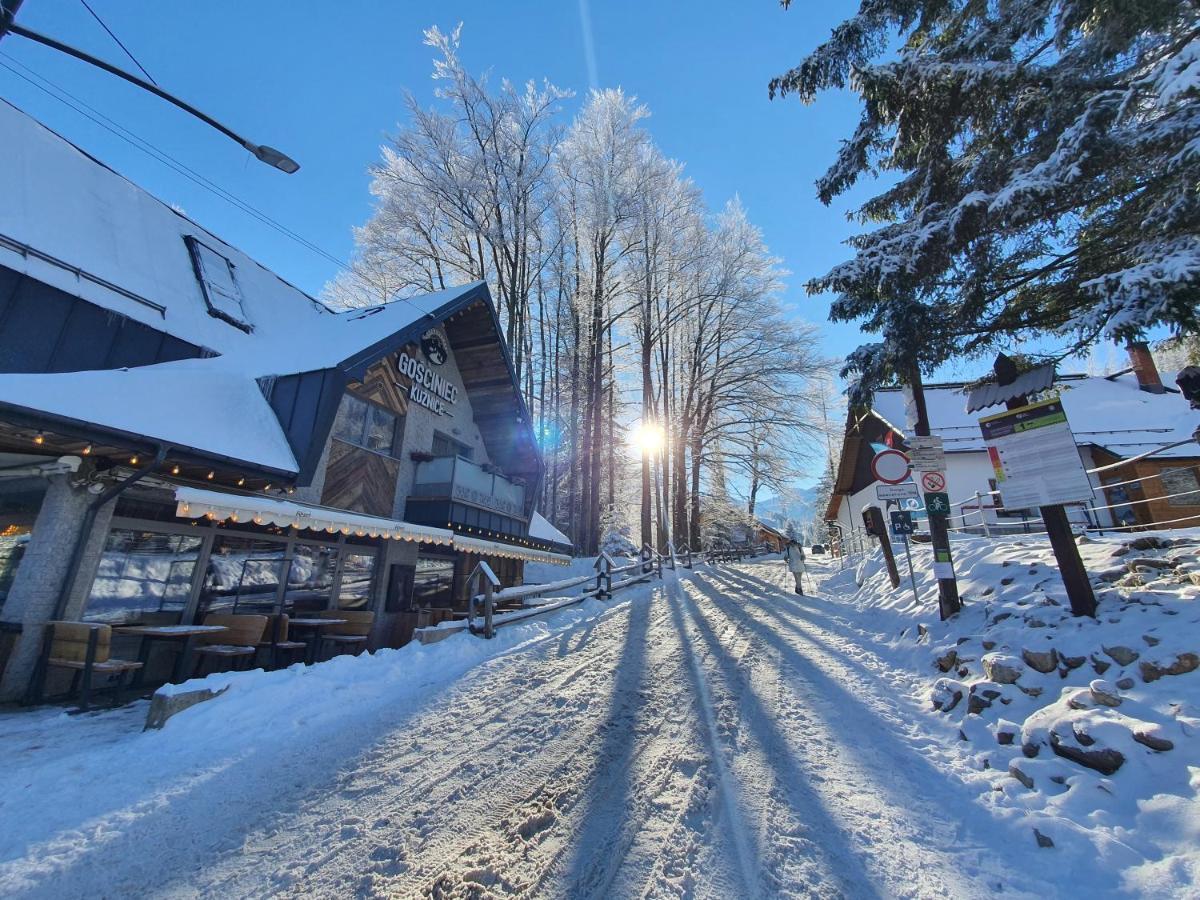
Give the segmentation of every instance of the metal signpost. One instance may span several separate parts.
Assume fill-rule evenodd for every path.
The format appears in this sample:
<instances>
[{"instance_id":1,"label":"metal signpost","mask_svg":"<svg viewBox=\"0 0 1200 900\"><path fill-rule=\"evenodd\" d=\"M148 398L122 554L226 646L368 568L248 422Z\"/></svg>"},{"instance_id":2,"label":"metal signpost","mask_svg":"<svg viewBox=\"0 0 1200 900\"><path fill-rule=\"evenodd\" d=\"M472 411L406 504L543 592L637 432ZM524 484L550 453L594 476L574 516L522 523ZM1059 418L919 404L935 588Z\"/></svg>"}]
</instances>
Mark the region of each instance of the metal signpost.
<instances>
[{"instance_id":1,"label":"metal signpost","mask_svg":"<svg viewBox=\"0 0 1200 900\"><path fill-rule=\"evenodd\" d=\"M876 454L871 461L871 467L872 473L877 480L890 485L896 485L906 481L910 477L911 469L908 456L899 450L891 449L885 449Z\"/></svg>"},{"instance_id":2,"label":"metal signpost","mask_svg":"<svg viewBox=\"0 0 1200 900\"><path fill-rule=\"evenodd\" d=\"M910 578L910 583L914 596L915 601L919 604L920 600L916 585L909 540L909 536L913 533L914 528L911 512L906 510L892 510L890 514L892 533L902 538L906 556Z\"/></svg>"},{"instance_id":3,"label":"metal signpost","mask_svg":"<svg viewBox=\"0 0 1200 900\"><path fill-rule=\"evenodd\" d=\"M945 471L945 456L943 446L943 439L939 436L913 436L909 442L909 456L912 469L919 472L940 471Z\"/></svg>"},{"instance_id":4,"label":"metal signpost","mask_svg":"<svg viewBox=\"0 0 1200 900\"><path fill-rule=\"evenodd\" d=\"M876 498L882 501L914 499L919 499L917 484L909 482L895 485L889 484L882 484L876 485Z\"/></svg>"}]
</instances>

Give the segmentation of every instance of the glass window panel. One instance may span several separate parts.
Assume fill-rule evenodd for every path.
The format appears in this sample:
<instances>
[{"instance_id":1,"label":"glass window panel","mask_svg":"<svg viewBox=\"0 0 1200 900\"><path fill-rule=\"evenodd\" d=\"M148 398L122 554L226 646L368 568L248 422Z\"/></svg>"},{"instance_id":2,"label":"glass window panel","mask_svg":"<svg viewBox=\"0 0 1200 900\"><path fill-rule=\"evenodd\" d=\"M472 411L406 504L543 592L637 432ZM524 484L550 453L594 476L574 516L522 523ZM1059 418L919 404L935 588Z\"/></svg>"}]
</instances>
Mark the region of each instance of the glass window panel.
<instances>
[{"instance_id":1,"label":"glass window panel","mask_svg":"<svg viewBox=\"0 0 1200 900\"><path fill-rule=\"evenodd\" d=\"M339 554L338 547L295 544L285 594L284 606L289 612L300 613L326 609L330 606L333 580Z\"/></svg>"},{"instance_id":2,"label":"glass window panel","mask_svg":"<svg viewBox=\"0 0 1200 900\"><path fill-rule=\"evenodd\" d=\"M414 581L412 608L430 607L446 607L451 606L454 570L454 560L435 557L418 557Z\"/></svg>"},{"instance_id":3,"label":"glass window panel","mask_svg":"<svg viewBox=\"0 0 1200 900\"><path fill-rule=\"evenodd\" d=\"M0 610L2 610L6 598L30 538L31 528L28 526L10 525L0 533Z\"/></svg>"},{"instance_id":4,"label":"glass window panel","mask_svg":"<svg viewBox=\"0 0 1200 900\"><path fill-rule=\"evenodd\" d=\"M108 535L85 609L84 620L113 623L132 622L147 614L181 614L186 606L202 540L199 536L161 533L129 529L113 529Z\"/></svg>"},{"instance_id":5,"label":"glass window panel","mask_svg":"<svg viewBox=\"0 0 1200 900\"><path fill-rule=\"evenodd\" d=\"M204 616L211 612L237 612L260 613L273 609L278 588L286 564L285 557L286 545L281 541L272 541L221 534L215 538L201 593L196 621L202 621Z\"/></svg>"},{"instance_id":6,"label":"glass window panel","mask_svg":"<svg viewBox=\"0 0 1200 900\"><path fill-rule=\"evenodd\" d=\"M367 413L367 403L345 394L340 404L334 426L334 436L347 442L357 445L362 445L365 428Z\"/></svg>"},{"instance_id":7,"label":"glass window panel","mask_svg":"<svg viewBox=\"0 0 1200 900\"><path fill-rule=\"evenodd\" d=\"M247 321L243 306L243 298L231 264L227 258L205 245L193 239L187 241L197 262L203 282L205 296L210 308L242 325L246 325Z\"/></svg>"},{"instance_id":8,"label":"glass window panel","mask_svg":"<svg viewBox=\"0 0 1200 900\"><path fill-rule=\"evenodd\" d=\"M365 610L371 608L371 591L375 560L375 554L350 553L345 556L338 598L338 609L346 609Z\"/></svg>"},{"instance_id":9,"label":"glass window panel","mask_svg":"<svg viewBox=\"0 0 1200 900\"><path fill-rule=\"evenodd\" d=\"M369 418L365 444L366 448L391 455L392 445L395 421L395 417L387 411L381 408L372 406L369 410Z\"/></svg>"}]
</instances>

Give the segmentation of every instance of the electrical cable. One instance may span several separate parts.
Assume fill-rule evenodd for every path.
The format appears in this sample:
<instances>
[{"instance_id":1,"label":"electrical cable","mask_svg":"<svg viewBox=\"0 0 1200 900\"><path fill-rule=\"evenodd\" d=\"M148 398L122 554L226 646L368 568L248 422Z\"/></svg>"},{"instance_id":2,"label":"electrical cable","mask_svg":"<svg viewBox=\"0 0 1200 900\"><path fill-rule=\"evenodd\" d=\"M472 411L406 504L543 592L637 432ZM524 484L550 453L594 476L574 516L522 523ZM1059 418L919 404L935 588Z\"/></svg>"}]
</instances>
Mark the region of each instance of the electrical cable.
<instances>
[{"instance_id":1,"label":"electrical cable","mask_svg":"<svg viewBox=\"0 0 1200 900\"><path fill-rule=\"evenodd\" d=\"M84 7L108 34L152 84L159 85L155 80L120 39L116 35L99 16L89 4L86 0L79 0Z\"/></svg>"},{"instance_id":2,"label":"electrical cable","mask_svg":"<svg viewBox=\"0 0 1200 900\"><path fill-rule=\"evenodd\" d=\"M347 262L330 253L230 192L118 123L59 85L42 75L4 51L0 51L0 65L35 88L83 116L121 140L148 155L200 187L329 262L357 278L362 279ZM430 313L408 298L399 297L390 302L404 302L427 317ZM24 69L27 75L7 64L4 60Z\"/></svg>"}]
</instances>

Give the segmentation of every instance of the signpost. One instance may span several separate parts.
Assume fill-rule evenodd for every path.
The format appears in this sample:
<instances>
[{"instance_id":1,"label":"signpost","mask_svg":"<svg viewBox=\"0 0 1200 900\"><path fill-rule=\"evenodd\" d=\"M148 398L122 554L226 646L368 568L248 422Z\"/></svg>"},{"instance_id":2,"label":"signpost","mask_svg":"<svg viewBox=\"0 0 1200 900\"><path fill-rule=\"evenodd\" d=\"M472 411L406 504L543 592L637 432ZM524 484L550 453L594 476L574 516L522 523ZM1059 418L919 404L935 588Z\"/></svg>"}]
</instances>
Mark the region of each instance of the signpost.
<instances>
[{"instance_id":1,"label":"signpost","mask_svg":"<svg viewBox=\"0 0 1200 900\"><path fill-rule=\"evenodd\" d=\"M900 484L908 479L911 471L909 459L905 454L898 450L892 449L885 449L874 456L871 462L872 473L877 480L892 485Z\"/></svg>"},{"instance_id":2,"label":"signpost","mask_svg":"<svg viewBox=\"0 0 1200 900\"><path fill-rule=\"evenodd\" d=\"M1029 404L1028 393L1043 391L1052 386L1054 371L1052 365L1020 374L1016 362L1001 352L993 364L997 382L976 387L968 398L968 412L1005 403L1008 412L980 419L980 425L1006 506L1038 505L1074 614L1096 616L1095 596L1072 533L1063 503L1078 499L1091 500L1093 493L1061 403L1057 398Z\"/></svg>"},{"instance_id":3,"label":"signpost","mask_svg":"<svg viewBox=\"0 0 1200 900\"><path fill-rule=\"evenodd\" d=\"M910 582L916 603L920 602L919 595L916 587L909 540L908 536L912 534L914 529L911 512L904 510L892 510L890 514L892 534L901 537L904 546L910 577Z\"/></svg>"},{"instance_id":4,"label":"signpost","mask_svg":"<svg viewBox=\"0 0 1200 900\"><path fill-rule=\"evenodd\" d=\"M928 514L942 516L948 516L951 510L951 506L948 494L944 492L925 492L924 497L925 507Z\"/></svg>"},{"instance_id":5,"label":"signpost","mask_svg":"<svg viewBox=\"0 0 1200 900\"><path fill-rule=\"evenodd\" d=\"M920 498L916 483L909 482L895 485L889 484L876 484L876 491L877 499L884 501L893 500L915 499Z\"/></svg>"},{"instance_id":6,"label":"signpost","mask_svg":"<svg viewBox=\"0 0 1200 900\"><path fill-rule=\"evenodd\" d=\"M945 492L947 480L945 472L940 470L931 470L922 472L921 479L921 484L924 491L929 492Z\"/></svg>"},{"instance_id":7,"label":"signpost","mask_svg":"<svg viewBox=\"0 0 1200 900\"><path fill-rule=\"evenodd\" d=\"M912 469L919 472L938 471L944 471L946 467L943 440L940 436L913 436L909 442L909 456Z\"/></svg>"}]
</instances>

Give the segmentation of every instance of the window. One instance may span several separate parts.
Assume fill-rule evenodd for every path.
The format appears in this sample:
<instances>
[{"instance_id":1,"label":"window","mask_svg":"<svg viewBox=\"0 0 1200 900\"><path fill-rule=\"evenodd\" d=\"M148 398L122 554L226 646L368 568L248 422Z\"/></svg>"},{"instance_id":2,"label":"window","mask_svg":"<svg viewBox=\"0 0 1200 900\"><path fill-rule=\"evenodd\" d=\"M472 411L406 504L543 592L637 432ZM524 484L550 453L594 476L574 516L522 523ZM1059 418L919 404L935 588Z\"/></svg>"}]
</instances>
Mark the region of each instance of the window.
<instances>
[{"instance_id":1,"label":"window","mask_svg":"<svg viewBox=\"0 0 1200 900\"><path fill-rule=\"evenodd\" d=\"M111 623L137 622L148 614L160 615L165 614L177 621L186 606L202 540L199 536L117 528L109 532L85 610L84 620Z\"/></svg>"},{"instance_id":2,"label":"window","mask_svg":"<svg viewBox=\"0 0 1200 900\"><path fill-rule=\"evenodd\" d=\"M431 453L434 457L460 456L468 460L472 458L473 448L447 435L435 431L432 444Z\"/></svg>"},{"instance_id":3,"label":"window","mask_svg":"<svg viewBox=\"0 0 1200 900\"><path fill-rule=\"evenodd\" d=\"M345 442L389 456L398 457L400 450L404 419L382 408L346 393L339 407L333 430L334 437Z\"/></svg>"},{"instance_id":4,"label":"window","mask_svg":"<svg viewBox=\"0 0 1200 900\"><path fill-rule=\"evenodd\" d=\"M450 558L419 556L417 562L412 595L412 608L449 607L453 602L454 560Z\"/></svg>"},{"instance_id":5,"label":"window","mask_svg":"<svg viewBox=\"0 0 1200 900\"><path fill-rule=\"evenodd\" d=\"M368 610L371 603L371 590L375 561L375 554L350 553L345 557L339 591L337 608L348 610Z\"/></svg>"},{"instance_id":6,"label":"window","mask_svg":"<svg viewBox=\"0 0 1200 900\"><path fill-rule=\"evenodd\" d=\"M1189 467L1163 467L1161 474L1161 484L1169 506L1176 507L1187 507L1200 506L1200 480L1197 476L1197 469Z\"/></svg>"},{"instance_id":7,"label":"window","mask_svg":"<svg viewBox=\"0 0 1200 900\"><path fill-rule=\"evenodd\" d=\"M202 622L205 615L211 612L266 613L274 608L279 585L286 565L286 544L282 541L263 540L224 534L219 534L214 541L201 593L196 622Z\"/></svg>"},{"instance_id":8,"label":"window","mask_svg":"<svg viewBox=\"0 0 1200 900\"><path fill-rule=\"evenodd\" d=\"M243 306L243 297L237 281L232 263L224 256L189 235L185 240L190 251L196 276L201 285L207 306L210 314L248 332L252 329Z\"/></svg>"},{"instance_id":9,"label":"window","mask_svg":"<svg viewBox=\"0 0 1200 900\"><path fill-rule=\"evenodd\" d=\"M326 609L330 604L334 574L337 564L339 552L337 546L321 546L296 543L294 547L285 596L284 609L292 613L300 613Z\"/></svg>"}]
</instances>

